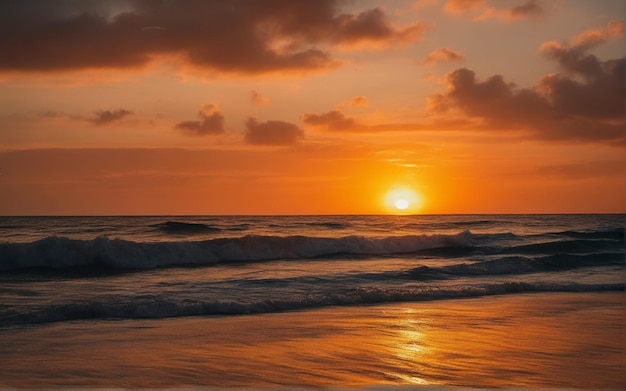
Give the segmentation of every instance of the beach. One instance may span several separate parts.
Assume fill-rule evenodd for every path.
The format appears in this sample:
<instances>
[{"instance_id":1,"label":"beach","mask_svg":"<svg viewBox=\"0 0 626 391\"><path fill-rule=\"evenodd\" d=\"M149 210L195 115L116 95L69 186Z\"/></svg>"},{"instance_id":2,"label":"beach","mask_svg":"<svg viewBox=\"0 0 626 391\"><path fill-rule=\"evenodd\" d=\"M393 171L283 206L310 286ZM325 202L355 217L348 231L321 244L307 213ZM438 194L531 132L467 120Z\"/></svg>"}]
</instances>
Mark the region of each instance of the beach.
<instances>
[{"instance_id":1,"label":"beach","mask_svg":"<svg viewBox=\"0 0 626 391\"><path fill-rule=\"evenodd\" d=\"M195 317L151 320L88 320L1 329L0 340L1 387L76 387L170 388L212 386L219 387L275 387L280 386L323 387L360 387L376 385L427 385L432 386L621 389L626 386L624 333L624 293L548 293L329 308L256 315Z\"/></svg>"},{"instance_id":2,"label":"beach","mask_svg":"<svg viewBox=\"0 0 626 391\"><path fill-rule=\"evenodd\" d=\"M626 159L626 47L624 43L626 1L470 0L113 0L0 0L0 207L0 390L327 390L626 390Z\"/></svg>"},{"instance_id":3,"label":"beach","mask_svg":"<svg viewBox=\"0 0 626 391\"><path fill-rule=\"evenodd\" d=\"M284 216L4 217L0 223L0 317L0 388L199 388L387 387L556 388L618 389L625 387L624 215L451 215L447 216Z\"/></svg>"}]
</instances>

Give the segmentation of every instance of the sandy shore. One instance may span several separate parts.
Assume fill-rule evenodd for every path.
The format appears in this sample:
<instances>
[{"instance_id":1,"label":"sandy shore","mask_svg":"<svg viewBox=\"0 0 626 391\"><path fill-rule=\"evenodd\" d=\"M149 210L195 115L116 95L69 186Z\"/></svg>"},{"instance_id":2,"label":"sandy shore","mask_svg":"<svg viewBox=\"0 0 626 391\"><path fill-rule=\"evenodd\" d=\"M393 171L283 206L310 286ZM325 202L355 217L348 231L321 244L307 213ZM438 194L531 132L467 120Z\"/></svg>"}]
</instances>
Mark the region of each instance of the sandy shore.
<instances>
[{"instance_id":1,"label":"sandy shore","mask_svg":"<svg viewBox=\"0 0 626 391\"><path fill-rule=\"evenodd\" d=\"M257 387L291 386L360 387L368 385L422 385L478 387L562 387L623 389L626 385L626 360L624 319L626 296L622 293L579 293L575 294L541 294L354 307L337 307L311 311L247 316L153 320L124 320L84 321L0 330L0 387L163 387L234 386Z\"/></svg>"}]
</instances>

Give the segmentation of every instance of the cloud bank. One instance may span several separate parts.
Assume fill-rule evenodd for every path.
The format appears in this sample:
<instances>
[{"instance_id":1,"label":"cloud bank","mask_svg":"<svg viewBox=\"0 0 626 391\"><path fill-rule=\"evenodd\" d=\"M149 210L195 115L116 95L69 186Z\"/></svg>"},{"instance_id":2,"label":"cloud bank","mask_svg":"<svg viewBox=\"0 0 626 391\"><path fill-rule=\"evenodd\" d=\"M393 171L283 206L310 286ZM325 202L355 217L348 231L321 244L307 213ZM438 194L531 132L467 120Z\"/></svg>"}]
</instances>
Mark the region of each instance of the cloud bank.
<instances>
[{"instance_id":1,"label":"cloud bank","mask_svg":"<svg viewBox=\"0 0 626 391\"><path fill-rule=\"evenodd\" d=\"M159 0L120 0L105 2L97 0L59 0L47 2L36 0L22 0L0 2L0 71L57 71L93 68L109 68L124 69L141 67L158 58L167 57L198 68L222 72L253 74L278 71L312 71L334 67L337 63L327 49L334 46L384 46L418 40L426 27L419 22L402 27L394 26L383 9L375 8L356 14L339 14L337 1L331 0Z\"/></svg>"},{"instance_id":2,"label":"cloud bank","mask_svg":"<svg viewBox=\"0 0 626 391\"><path fill-rule=\"evenodd\" d=\"M483 81L479 80L474 71L466 68L458 69L446 75L448 90L443 94L436 94L430 97L428 106L431 112L440 113L459 111L470 117L482 120L484 129L523 129L531 132L535 138L550 140L615 143L622 145L626 139L625 122L626 87L625 83L626 63L625 58L603 60L587 52L609 39L622 36L625 24L621 21L614 21L604 28L585 31L566 43L551 41L541 45L539 52L560 65L562 73L546 75L540 79L534 88L519 88L499 75L494 75Z\"/></svg>"}]
</instances>

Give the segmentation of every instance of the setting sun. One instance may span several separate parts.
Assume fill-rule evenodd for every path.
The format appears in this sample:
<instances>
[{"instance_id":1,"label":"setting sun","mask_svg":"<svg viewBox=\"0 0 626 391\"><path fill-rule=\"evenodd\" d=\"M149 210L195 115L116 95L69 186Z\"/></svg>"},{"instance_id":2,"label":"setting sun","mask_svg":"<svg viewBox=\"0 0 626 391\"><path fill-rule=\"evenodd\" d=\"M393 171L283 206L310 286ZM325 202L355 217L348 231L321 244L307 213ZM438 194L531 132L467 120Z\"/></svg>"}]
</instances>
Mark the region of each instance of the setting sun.
<instances>
[{"instance_id":1,"label":"setting sun","mask_svg":"<svg viewBox=\"0 0 626 391\"><path fill-rule=\"evenodd\" d=\"M417 212L421 209L422 203L422 197L415 191L409 188L397 187L390 190L385 194L384 201L386 207L390 212L411 213Z\"/></svg>"},{"instance_id":2,"label":"setting sun","mask_svg":"<svg viewBox=\"0 0 626 391\"><path fill-rule=\"evenodd\" d=\"M5 388L125 387L294 388L367 389L375 387L626 389L624 324L626 187L626 0L114 0L0 0L0 354L0 391Z\"/></svg>"},{"instance_id":3,"label":"setting sun","mask_svg":"<svg viewBox=\"0 0 626 391\"><path fill-rule=\"evenodd\" d=\"M395 202L395 207L400 210L404 210L408 208L409 206L409 202L406 200L404 199L400 199Z\"/></svg>"},{"instance_id":4,"label":"setting sun","mask_svg":"<svg viewBox=\"0 0 626 391\"><path fill-rule=\"evenodd\" d=\"M556 213L623 213L624 187L624 4L623 0L552 2L545 0L426 0L358 1L344 0L260 1L180 0L0 1L0 14L8 23L0 23L0 215L218 215ZM384 197L391 188L414 189L413 194Z\"/></svg>"}]
</instances>

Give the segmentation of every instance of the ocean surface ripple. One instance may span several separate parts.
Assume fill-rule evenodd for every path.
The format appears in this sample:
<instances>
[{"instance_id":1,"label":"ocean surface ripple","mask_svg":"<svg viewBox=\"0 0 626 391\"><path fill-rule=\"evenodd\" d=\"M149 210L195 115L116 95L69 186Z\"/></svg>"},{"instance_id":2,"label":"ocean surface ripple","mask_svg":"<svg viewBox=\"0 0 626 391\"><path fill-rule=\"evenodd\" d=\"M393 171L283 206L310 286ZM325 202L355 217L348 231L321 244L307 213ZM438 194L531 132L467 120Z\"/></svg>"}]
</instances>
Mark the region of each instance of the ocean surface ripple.
<instances>
[{"instance_id":1,"label":"ocean surface ripple","mask_svg":"<svg viewBox=\"0 0 626 391\"><path fill-rule=\"evenodd\" d=\"M458 216L282 216L62 217L2 217L0 223L0 326L70 321L80 319L122 319L249 314L392 302L435 300L539 292L595 292L624 290L624 215L496 215Z\"/></svg>"}]
</instances>

